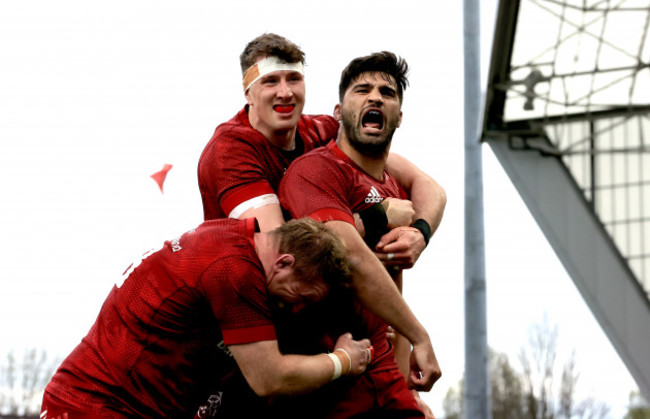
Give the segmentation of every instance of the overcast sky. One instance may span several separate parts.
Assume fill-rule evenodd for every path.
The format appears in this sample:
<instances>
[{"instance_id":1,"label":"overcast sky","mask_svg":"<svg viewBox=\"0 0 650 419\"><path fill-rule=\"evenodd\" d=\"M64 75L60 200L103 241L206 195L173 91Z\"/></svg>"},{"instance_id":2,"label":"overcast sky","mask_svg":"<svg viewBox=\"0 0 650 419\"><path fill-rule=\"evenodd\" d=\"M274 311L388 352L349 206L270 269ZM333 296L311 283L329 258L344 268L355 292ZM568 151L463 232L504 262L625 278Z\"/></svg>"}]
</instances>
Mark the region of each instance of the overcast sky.
<instances>
[{"instance_id":1,"label":"overcast sky","mask_svg":"<svg viewBox=\"0 0 650 419\"><path fill-rule=\"evenodd\" d=\"M463 108L462 1L332 1L319 3L302 1L232 2L163 0L3 0L0 5L0 271L3 286L0 295L0 353L43 347L53 356L64 357L87 332L111 286L136 255L201 223L202 211L195 173L199 155L218 124L228 120L244 105L238 57L246 42L265 32L276 32L299 44L306 53L307 113L331 113L336 102L339 71L354 57L388 49L404 57L411 66L410 87L405 93L403 123L395 135L392 150L409 158L437 180L447 191L448 203L443 222L416 267L405 274L405 297L431 335L444 376L424 398L441 417L441 402L450 386L455 386L463 375ZM527 342L527 330L545 317L559 328L560 360L576 350L580 394L608 402L617 418L636 386L486 145L484 151L485 212L488 306L488 337L491 348L509 354L513 365L518 366L517 353ZM495 2L486 0L482 20L484 73L487 69ZM172 164L162 194L150 176L166 164Z\"/></svg>"}]
</instances>

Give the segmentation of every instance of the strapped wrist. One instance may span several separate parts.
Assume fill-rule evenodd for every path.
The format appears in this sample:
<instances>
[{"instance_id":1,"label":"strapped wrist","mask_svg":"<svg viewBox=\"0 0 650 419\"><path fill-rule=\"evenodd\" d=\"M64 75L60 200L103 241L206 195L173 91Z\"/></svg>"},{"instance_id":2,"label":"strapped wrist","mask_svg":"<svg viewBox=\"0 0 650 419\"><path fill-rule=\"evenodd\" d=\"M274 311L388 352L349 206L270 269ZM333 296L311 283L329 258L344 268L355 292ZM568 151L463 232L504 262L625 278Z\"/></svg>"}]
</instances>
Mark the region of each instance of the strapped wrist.
<instances>
[{"instance_id":1,"label":"strapped wrist","mask_svg":"<svg viewBox=\"0 0 650 419\"><path fill-rule=\"evenodd\" d=\"M342 370L342 364L340 359L336 354L332 353L328 353L327 355L332 361L334 365L334 371L332 376L330 380L331 381L335 380L341 376Z\"/></svg>"},{"instance_id":2,"label":"strapped wrist","mask_svg":"<svg viewBox=\"0 0 650 419\"><path fill-rule=\"evenodd\" d=\"M346 375L350 374L352 367L352 362L350 354L344 349L342 348L337 348L339 349L335 349L334 353L338 352L342 352L347 358L347 371L343 368L345 364L344 365L343 360L341 360L342 364L342 375Z\"/></svg>"},{"instance_id":3,"label":"strapped wrist","mask_svg":"<svg viewBox=\"0 0 650 419\"><path fill-rule=\"evenodd\" d=\"M387 227L388 223L387 215L383 206L381 203L376 203L358 213L364 227L365 234L364 239L369 246L369 247L373 248L383 234Z\"/></svg>"},{"instance_id":4,"label":"strapped wrist","mask_svg":"<svg viewBox=\"0 0 650 419\"><path fill-rule=\"evenodd\" d=\"M388 221L384 207L381 203L376 203L361 211L359 211L359 215L363 223L366 232L371 231L377 230L382 231L387 227Z\"/></svg>"},{"instance_id":5,"label":"strapped wrist","mask_svg":"<svg viewBox=\"0 0 650 419\"><path fill-rule=\"evenodd\" d=\"M424 238L425 244L425 248L427 244L428 245L431 235L432 235L430 226L429 225L424 219L418 219L410 226L415 228L421 232Z\"/></svg>"}]
</instances>

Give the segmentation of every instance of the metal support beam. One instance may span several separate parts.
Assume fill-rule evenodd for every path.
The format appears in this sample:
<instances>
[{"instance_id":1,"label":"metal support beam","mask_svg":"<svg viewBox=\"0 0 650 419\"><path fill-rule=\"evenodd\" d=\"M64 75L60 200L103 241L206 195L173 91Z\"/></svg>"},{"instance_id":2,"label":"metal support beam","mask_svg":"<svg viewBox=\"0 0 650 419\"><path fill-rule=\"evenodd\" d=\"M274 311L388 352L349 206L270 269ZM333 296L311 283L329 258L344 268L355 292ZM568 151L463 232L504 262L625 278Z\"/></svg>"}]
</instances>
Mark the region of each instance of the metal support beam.
<instances>
[{"instance_id":1,"label":"metal support beam","mask_svg":"<svg viewBox=\"0 0 650 419\"><path fill-rule=\"evenodd\" d=\"M582 194L568 170L558 157L542 156L538 151L514 151L509 148L507 141L487 137L485 138L521 196L595 317L632 375L645 397L650 398L650 303L644 291ZM546 146L546 141L542 138L527 140L538 141L540 147Z\"/></svg>"},{"instance_id":2,"label":"metal support beam","mask_svg":"<svg viewBox=\"0 0 650 419\"><path fill-rule=\"evenodd\" d=\"M479 418L492 419L488 363L489 353L487 339L485 262L482 166L482 158L479 126L481 103L480 64L480 43L479 14L480 6L478 0L464 0L464 111L465 161L465 259L464 263L465 291L465 369L464 392L464 417L470 419Z\"/></svg>"}]
</instances>

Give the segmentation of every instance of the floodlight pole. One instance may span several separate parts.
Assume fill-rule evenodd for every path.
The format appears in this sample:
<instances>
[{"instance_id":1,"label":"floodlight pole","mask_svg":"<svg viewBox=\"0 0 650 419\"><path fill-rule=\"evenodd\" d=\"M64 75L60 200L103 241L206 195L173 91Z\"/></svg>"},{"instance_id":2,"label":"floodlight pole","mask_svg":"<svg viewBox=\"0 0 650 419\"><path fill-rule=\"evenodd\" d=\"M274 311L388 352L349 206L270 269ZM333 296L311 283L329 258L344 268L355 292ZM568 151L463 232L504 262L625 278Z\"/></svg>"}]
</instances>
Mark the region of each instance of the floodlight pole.
<instances>
[{"instance_id":1,"label":"floodlight pole","mask_svg":"<svg viewBox=\"0 0 650 419\"><path fill-rule=\"evenodd\" d=\"M465 322L465 374L463 395L464 403L464 419L492 419L488 360L485 264L484 219L481 145L479 135L479 126L481 103L480 62L480 7L479 0L464 0L463 22L464 59L464 127L465 167L465 236L464 242Z\"/></svg>"}]
</instances>

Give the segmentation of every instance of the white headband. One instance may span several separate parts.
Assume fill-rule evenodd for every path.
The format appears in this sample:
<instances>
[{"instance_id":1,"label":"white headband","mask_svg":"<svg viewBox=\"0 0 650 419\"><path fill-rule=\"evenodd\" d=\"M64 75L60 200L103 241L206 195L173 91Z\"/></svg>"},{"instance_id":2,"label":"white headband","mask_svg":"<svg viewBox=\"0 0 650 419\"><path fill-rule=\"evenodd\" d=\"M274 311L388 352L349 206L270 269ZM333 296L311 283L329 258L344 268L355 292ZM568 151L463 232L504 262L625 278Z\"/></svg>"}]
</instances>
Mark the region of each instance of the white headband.
<instances>
[{"instance_id":1,"label":"white headband","mask_svg":"<svg viewBox=\"0 0 650 419\"><path fill-rule=\"evenodd\" d=\"M270 56L261 60L249 68L243 75L243 86L246 93L252 84L265 75L275 71L284 71L282 70L294 71L304 75L303 63L287 63L274 56Z\"/></svg>"}]
</instances>

